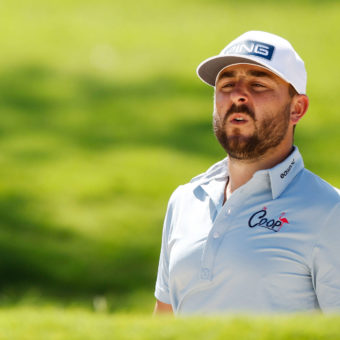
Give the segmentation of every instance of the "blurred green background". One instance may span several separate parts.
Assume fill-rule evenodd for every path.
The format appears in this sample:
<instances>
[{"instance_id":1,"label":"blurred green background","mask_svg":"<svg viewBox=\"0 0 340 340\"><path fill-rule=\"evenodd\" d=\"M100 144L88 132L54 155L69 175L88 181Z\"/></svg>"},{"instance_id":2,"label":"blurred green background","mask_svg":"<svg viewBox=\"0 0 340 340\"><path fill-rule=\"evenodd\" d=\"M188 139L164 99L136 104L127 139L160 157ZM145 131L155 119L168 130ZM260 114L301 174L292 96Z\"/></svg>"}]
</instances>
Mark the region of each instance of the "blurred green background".
<instances>
[{"instance_id":1,"label":"blurred green background","mask_svg":"<svg viewBox=\"0 0 340 340\"><path fill-rule=\"evenodd\" d=\"M213 90L198 79L194 70L202 60L216 54L232 39L248 30L265 30L281 35L290 41L304 60L307 68L310 109L296 130L296 143L303 155L306 167L336 186L340 186L339 128L340 58L340 1L280 1L174 0L170 1L102 0L36 0L26 1L12 0L0 2L0 114L0 304L3 308L26 305L35 306L47 305L123 312L150 313L154 303L153 292L157 269L163 219L168 199L173 190L225 156L213 135L211 125Z\"/></svg>"}]
</instances>

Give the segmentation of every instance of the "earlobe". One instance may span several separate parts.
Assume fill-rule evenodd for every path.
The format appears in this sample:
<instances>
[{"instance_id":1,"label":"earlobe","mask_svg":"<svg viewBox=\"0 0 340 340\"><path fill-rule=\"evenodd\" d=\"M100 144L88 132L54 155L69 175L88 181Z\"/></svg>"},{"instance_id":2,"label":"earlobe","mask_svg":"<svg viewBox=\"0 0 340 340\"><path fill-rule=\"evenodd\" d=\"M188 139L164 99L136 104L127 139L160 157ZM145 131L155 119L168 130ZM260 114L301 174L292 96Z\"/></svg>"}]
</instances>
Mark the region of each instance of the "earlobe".
<instances>
[{"instance_id":1,"label":"earlobe","mask_svg":"<svg viewBox=\"0 0 340 340\"><path fill-rule=\"evenodd\" d=\"M307 110L309 105L309 101L307 96L305 95L296 95L293 99L291 109L291 121L295 126L299 121L305 114Z\"/></svg>"},{"instance_id":2,"label":"earlobe","mask_svg":"<svg viewBox=\"0 0 340 340\"><path fill-rule=\"evenodd\" d=\"M291 114L291 120L294 125L298 123L298 122L302 117L303 116L298 113L294 111Z\"/></svg>"}]
</instances>

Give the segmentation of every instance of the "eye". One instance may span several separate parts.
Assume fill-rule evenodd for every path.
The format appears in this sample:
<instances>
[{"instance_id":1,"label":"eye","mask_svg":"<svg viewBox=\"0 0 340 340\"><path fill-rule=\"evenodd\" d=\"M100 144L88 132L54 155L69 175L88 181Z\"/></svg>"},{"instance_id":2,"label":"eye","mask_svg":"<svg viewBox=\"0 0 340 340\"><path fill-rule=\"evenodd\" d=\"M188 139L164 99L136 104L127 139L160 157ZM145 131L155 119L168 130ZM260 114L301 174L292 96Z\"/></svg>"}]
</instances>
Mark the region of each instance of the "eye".
<instances>
[{"instance_id":1,"label":"eye","mask_svg":"<svg viewBox=\"0 0 340 340\"><path fill-rule=\"evenodd\" d=\"M234 83L228 82L230 83L226 83L221 86L221 88L226 88L226 89L234 87Z\"/></svg>"},{"instance_id":2,"label":"eye","mask_svg":"<svg viewBox=\"0 0 340 340\"><path fill-rule=\"evenodd\" d=\"M251 86L255 91L263 91L267 89L267 86L265 84L256 82L254 83L252 83Z\"/></svg>"},{"instance_id":3,"label":"eye","mask_svg":"<svg viewBox=\"0 0 340 340\"><path fill-rule=\"evenodd\" d=\"M253 83L252 86L256 88L260 88L265 87L263 84L257 83Z\"/></svg>"}]
</instances>

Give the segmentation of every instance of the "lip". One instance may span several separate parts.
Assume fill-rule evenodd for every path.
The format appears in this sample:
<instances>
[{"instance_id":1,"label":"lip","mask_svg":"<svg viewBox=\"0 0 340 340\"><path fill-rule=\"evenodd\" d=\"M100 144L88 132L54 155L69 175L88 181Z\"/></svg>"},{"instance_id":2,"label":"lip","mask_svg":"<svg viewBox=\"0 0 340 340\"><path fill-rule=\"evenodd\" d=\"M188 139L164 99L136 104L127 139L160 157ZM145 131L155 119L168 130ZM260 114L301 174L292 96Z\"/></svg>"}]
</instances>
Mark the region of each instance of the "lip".
<instances>
[{"instance_id":1,"label":"lip","mask_svg":"<svg viewBox=\"0 0 340 340\"><path fill-rule=\"evenodd\" d=\"M231 124L241 125L245 124L250 120L249 115L240 113L235 113L230 116L228 120Z\"/></svg>"}]
</instances>

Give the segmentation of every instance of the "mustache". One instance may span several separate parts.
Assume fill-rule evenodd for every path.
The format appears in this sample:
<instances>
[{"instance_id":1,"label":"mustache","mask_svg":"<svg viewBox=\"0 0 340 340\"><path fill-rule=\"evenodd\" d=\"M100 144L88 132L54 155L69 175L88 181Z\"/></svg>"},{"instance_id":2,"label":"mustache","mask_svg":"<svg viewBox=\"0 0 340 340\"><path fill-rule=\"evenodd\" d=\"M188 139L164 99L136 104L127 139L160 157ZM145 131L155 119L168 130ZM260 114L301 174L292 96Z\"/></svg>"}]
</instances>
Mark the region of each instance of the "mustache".
<instances>
[{"instance_id":1,"label":"mustache","mask_svg":"<svg viewBox=\"0 0 340 340\"><path fill-rule=\"evenodd\" d=\"M244 104L237 106L234 104L232 104L232 105L228 110L225 116L225 120L227 120L230 116L231 114L236 113L244 113L248 115L254 120L255 120L255 114L248 106Z\"/></svg>"}]
</instances>

